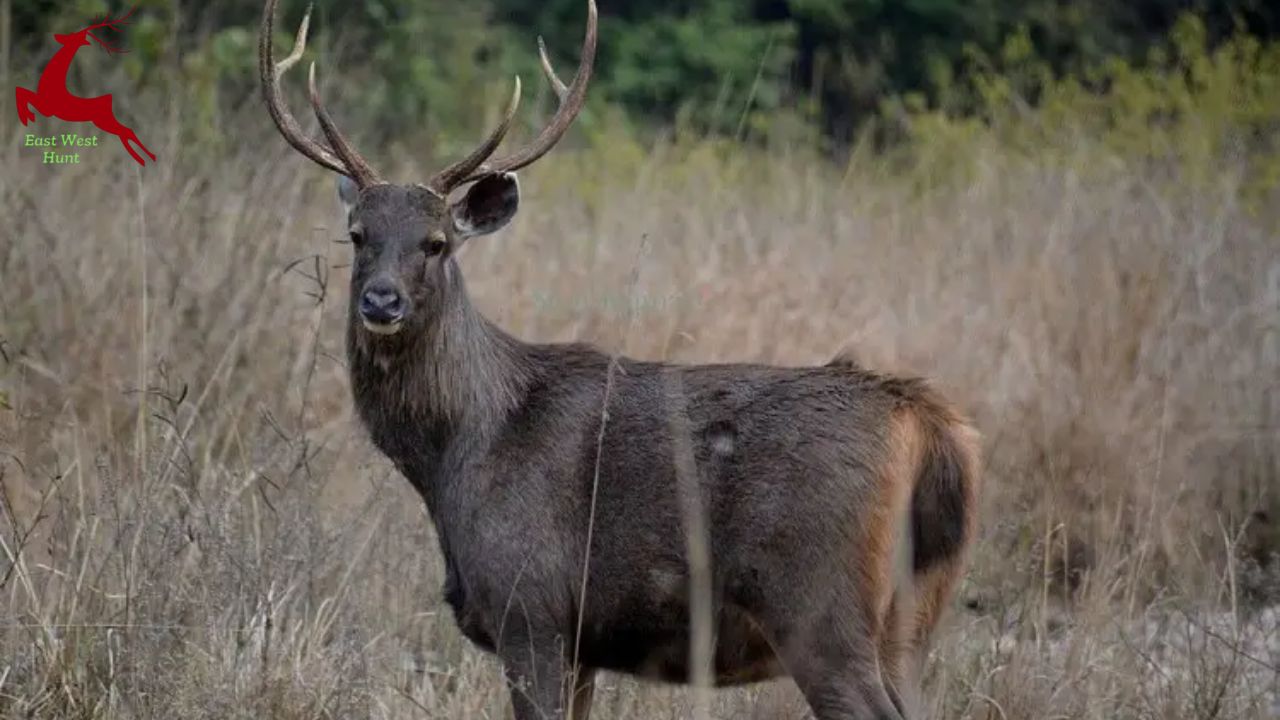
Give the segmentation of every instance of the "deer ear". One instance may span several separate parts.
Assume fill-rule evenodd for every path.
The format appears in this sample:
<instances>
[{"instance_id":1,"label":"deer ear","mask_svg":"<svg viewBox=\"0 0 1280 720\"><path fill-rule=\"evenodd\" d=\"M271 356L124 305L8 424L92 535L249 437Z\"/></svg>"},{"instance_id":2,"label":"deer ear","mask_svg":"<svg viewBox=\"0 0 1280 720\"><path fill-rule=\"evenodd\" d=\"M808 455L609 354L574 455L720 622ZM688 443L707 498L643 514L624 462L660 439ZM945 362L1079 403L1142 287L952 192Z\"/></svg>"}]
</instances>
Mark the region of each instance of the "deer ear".
<instances>
[{"instance_id":1,"label":"deer ear","mask_svg":"<svg viewBox=\"0 0 1280 720\"><path fill-rule=\"evenodd\" d=\"M349 218L358 200L359 194L359 189L356 183L349 177L345 175L339 175L337 182L338 195L344 214Z\"/></svg>"},{"instance_id":2,"label":"deer ear","mask_svg":"<svg viewBox=\"0 0 1280 720\"><path fill-rule=\"evenodd\" d=\"M450 210L456 236L462 239L492 233L504 227L515 215L519 205L519 183L514 173L496 173L485 176L470 186L464 197L452 205Z\"/></svg>"}]
</instances>

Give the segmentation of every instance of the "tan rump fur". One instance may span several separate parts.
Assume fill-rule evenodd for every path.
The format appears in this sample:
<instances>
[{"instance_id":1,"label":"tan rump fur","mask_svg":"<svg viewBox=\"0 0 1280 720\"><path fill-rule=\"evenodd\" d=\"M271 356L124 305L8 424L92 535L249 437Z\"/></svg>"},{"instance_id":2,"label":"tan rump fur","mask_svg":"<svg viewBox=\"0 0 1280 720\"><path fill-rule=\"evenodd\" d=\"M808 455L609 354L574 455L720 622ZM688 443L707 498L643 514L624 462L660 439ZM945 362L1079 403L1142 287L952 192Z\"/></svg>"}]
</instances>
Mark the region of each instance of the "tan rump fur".
<instances>
[{"instance_id":1,"label":"tan rump fur","mask_svg":"<svg viewBox=\"0 0 1280 720\"><path fill-rule=\"evenodd\" d=\"M885 543L893 543L892 562L885 567L888 573L866 578L876 590L881 632L879 643L881 673L897 705L909 717L918 717L920 705L916 694L933 633L965 568L966 550L976 531L976 500L978 493L978 434L962 417L925 387L916 387L912 397L896 411L890 424L886 459L880 473L884 496L872 524L875 537L868 536L868 557L881 555ZM938 451L934 443L952 442L964 465L964 542L961 550L923 570L915 570L912 561L911 497L927 468L926 453Z\"/></svg>"},{"instance_id":2,"label":"tan rump fur","mask_svg":"<svg viewBox=\"0 0 1280 720\"><path fill-rule=\"evenodd\" d=\"M912 646L911 637L914 632L913 608L916 594L912 566L910 515L909 506L924 447L924 440L919 423L912 412L904 407L895 412L889 427L886 461L880 473L883 486L892 489L892 504L886 502L883 506L892 512L893 523L882 535L885 541L894 543L890 576L885 578L883 586L888 597L880 615L882 633L878 643L880 670L885 684L901 709L908 702L904 695L909 693L914 680L907 662Z\"/></svg>"}]
</instances>

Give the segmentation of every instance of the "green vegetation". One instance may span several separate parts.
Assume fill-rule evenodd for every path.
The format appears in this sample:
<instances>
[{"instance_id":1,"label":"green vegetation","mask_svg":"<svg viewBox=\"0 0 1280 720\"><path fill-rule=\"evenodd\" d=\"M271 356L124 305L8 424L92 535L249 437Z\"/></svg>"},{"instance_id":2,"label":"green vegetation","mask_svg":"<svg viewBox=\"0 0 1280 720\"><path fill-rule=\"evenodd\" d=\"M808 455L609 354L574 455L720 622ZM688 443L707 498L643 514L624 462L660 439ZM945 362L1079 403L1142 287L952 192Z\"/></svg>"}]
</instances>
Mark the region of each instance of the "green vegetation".
<instances>
[{"instance_id":1,"label":"green vegetation","mask_svg":"<svg viewBox=\"0 0 1280 720\"><path fill-rule=\"evenodd\" d=\"M1086 147L1125 162L1178 169L1180 182L1202 184L1221 181L1224 167L1230 166L1249 201L1263 200L1280 185L1280 43L1265 44L1250 35L1237 35L1211 49L1204 24L1194 16L1184 16L1173 29L1168 43L1154 48L1145 64L1137 65L1115 58L1080 76L1058 77L1036 53L1026 33L1010 37L997 61L975 68L969 77L979 99L972 114L960 116L911 104L898 115L911 141L907 146L915 152L935 153L940 161L954 161L957 154L981 152L987 147L980 139L1001 143L1004 149L1043 160L1068 149L1075 153Z\"/></svg>"},{"instance_id":2,"label":"green vegetation","mask_svg":"<svg viewBox=\"0 0 1280 720\"><path fill-rule=\"evenodd\" d=\"M1280 7L1265 0L1146 0L1136 3L991 0L718 0L602 2L602 38L593 103L615 106L641 128L677 122L700 131L740 134L793 126L797 118L843 144L874 119L898 115L901 107L926 108L953 114L980 115L995 94L1018 90L1020 100L1038 105L1054 78L1073 77L1089 90L1126 83L1138 69L1186 61L1187 54L1247 36L1262 44L1280 36ZM377 0L365 3L318 0L314 47L325 56L322 71L360 81L361 105L378 109L368 120L379 131L399 137L411 129L453 136L473 127L505 92L501 84L512 72L535 73L535 36L543 35L566 70L575 60L583 19L583 0ZM185 8L159 0L138 0L138 19L127 40L136 51L123 60L131 79L141 87L180 79L184 86L224 105L242 102L253 93L254 41L260 10L257 0L235 0ZM121 7L105 0L31 0L12 7L13 46L21 68L48 52L50 32L77 26L88 17ZM1015 62L1022 82L1008 88L990 85L990 73ZM285 33L294 27L305 3L286 0L282 14Z\"/></svg>"}]
</instances>

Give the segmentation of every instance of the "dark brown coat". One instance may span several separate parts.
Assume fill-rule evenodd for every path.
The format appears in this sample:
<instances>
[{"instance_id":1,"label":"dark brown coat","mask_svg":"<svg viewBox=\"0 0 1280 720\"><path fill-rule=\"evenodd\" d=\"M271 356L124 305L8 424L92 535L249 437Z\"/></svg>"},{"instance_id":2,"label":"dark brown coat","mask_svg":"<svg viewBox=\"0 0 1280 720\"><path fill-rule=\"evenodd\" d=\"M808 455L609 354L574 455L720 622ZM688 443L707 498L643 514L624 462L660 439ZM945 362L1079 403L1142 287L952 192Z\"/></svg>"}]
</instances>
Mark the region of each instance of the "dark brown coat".
<instances>
[{"instance_id":1,"label":"dark brown coat","mask_svg":"<svg viewBox=\"0 0 1280 720\"><path fill-rule=\"evenodd\" d=\"M515 114L519 84L502 122L475 151L419 185L387 184L346 140L322 106L312 75L311 100L327 144L306 135L280 99L279 76L302 57L307 21L290 56L276 63L271 43L275 0L267 0L260 43L260 72L268 110L287 141L312 160L343 175L339 186L354 252L347 347L353 396L361 419L375 443L423 496L435 524L447 570L444 593L465 636L501 658L511 687L516 720L588 715L594 670L604 669L679 682L701 677L726 686L788 674L797 681L819 720L894 719L911 714L911 698L930 634L949 598L973 537L979 477L976 432L922 381L879 376L841 358L823 367L783 368L754 365L682 366L612 357L589 346L529 344L513 338L484 319L470 304L455 254L468 239L498 231L515 216L521 198L514 172L543 156L563 134L582 105L596 46L596 11L591 0L581 62L571 86L561 83L543 55L543 66L562 107L528 148L491 160ZM699 646L710 652L695 666Z\"/></svg>"}]
</instances>

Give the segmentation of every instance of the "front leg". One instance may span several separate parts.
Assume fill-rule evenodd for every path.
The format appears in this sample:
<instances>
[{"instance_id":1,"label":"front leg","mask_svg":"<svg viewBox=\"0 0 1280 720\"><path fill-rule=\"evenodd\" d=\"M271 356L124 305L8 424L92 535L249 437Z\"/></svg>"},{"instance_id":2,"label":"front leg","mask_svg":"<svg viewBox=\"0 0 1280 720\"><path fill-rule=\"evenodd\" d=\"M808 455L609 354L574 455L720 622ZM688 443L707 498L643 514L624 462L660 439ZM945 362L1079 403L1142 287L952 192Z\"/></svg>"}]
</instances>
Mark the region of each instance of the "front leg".
<instances>
[{"instance_id":1,"label":"front leg","mask_svg":"<svg viewBox=\"0 0 1280 720\"><path fill-rule=\"evenodd\" d=\"M505 638L499 653L512 699L515 720L564 720L571 674L563 639L558 636L525 636Z\"/></svg>"},{"instance_id":2,"label":"front leg","mask_svg":"<svg viewBox=\"0 0 1280 720\"><path fill-rule=\"evenodd\" d=\"M35 119L35 115L29 106L37 100L37 95L28 89L21 87L16 87L16 102L19 119L22 125L26 125L31 121Z\"/></svg>"}]
</instances>

